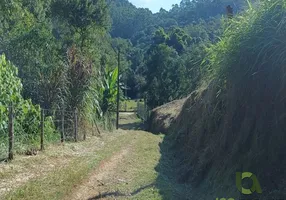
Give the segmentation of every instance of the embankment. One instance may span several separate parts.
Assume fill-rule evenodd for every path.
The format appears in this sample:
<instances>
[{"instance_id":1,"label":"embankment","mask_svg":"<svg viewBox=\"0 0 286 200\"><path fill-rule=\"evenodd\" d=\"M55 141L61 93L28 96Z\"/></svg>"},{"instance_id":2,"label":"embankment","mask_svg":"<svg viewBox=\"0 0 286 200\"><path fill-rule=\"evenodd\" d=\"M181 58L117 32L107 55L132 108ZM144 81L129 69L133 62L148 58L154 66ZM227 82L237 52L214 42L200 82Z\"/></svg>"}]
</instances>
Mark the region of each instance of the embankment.
<instances>
[{"instance_id":1,"label":"embankment","mask_svg":"<svg viewBox=\"0 0 286 200\"><path fill-rule=\"evenodd\" d=\"M248 195L249 198L270 199L286 198L286 158L286 79L286 48L285 44L286 22L285 18L286 10L285 1L264 2L257 10L250 10L242 16L234 20L225 32L221 41L213 47L208 59L212 70L212 81L204 88L194 92L180 105L172 103L154 110L153 125L159 124L158 130L161 130L160 124L165 124L163 131L169 135L168 139L172 140L174 152L177 159L177 181L183 183L193 183L195 199L211 199L227 197L237 198L242 196L235 185L236 177L236 172L251 172L256 175L260 183L263 193ZM172 110L180 107L179 113L173 114ZM246 188L251 186L251 183L244 183ZM158 129L151 126L153 131ZM173 109L168 107L174 105Z\"/></svg>"}]
</instances>

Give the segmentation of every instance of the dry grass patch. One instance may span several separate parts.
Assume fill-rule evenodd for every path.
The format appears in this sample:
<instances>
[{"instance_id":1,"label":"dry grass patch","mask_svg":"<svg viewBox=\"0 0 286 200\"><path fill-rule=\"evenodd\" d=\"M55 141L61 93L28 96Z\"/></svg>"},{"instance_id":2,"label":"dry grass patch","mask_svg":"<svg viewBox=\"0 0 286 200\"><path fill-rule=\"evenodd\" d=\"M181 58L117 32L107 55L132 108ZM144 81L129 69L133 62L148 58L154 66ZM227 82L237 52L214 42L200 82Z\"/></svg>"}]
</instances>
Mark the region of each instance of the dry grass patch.
<instances>
[{"instance_id":1,"label":"dry grass patch","mask_svg":"<svg viewBox=\"0 0 286 200\"><path fill-rule=\"evenodd\" d=\"M64 145L57 145L49 146L44 152L32 157L22 156L17 156L16 160L11 163L0 165L0 174L5 174L1 176L0 189L0 195L1 199L57 199L64 195L73 188L73 186L82 180L98 162L111 154L119 148L122 142L121 138L124 134L124 132L112 135L104 134L102 138L88 138L87 142L75 143L67 143ZM114 144L115 139L118 143Z\"/></svg>"}]
</instances>

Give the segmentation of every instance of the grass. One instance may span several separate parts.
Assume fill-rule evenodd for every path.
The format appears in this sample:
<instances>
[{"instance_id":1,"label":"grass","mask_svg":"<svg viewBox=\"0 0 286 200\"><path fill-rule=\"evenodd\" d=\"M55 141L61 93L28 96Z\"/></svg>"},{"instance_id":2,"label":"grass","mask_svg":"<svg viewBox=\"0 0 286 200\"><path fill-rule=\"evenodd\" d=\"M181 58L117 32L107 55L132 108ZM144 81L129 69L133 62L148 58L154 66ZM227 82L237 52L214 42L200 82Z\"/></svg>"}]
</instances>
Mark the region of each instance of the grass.
<instances>
[{"instance_id":1,"label":"grass","mask_svg":"<svg viewBox=\"0 0 286 200\"><path fill-rule=\"evenodd\" d=\"M68 199L73 198L76 191L86 195L86 199L90 198L90 194L106 194L107 198L144 200L149 199L158 200L167 199L172 196L178 188L164 173L170 169L168 163L162 164L161 144L164 139L164 135L154 135L141 130L120 130L113 133L103 134L101 139L93 137L84 142L76 143L67 143L63 146L48 146L46 151L35 157L19 157L14 161L6 165L6 170L1 170L0 164L0 188L7 185L3 184L9 180L16 186L12 190L1 197L1 190L0 193L0 199L9 200L17 199L21 200L40 199L45 200ZM121 119L121 123L125 125L137 123L138 119L131 115L129 119L125 114ZM25 182L19 184L14 181L21 178L20 174L24 175L33 173L37 174ZM96 184L92 180L98 180L98 169L104 186L88 185L89 184ZM54 165L53 168L45 171L50 165ZM118 157L121 152L125 153ZM98 196L93 198L98 199Z\"/></svg>"},{"instance_id":2,"label":"grass","mask_svg":"<svg viewBox=\"0 0 286 200\"><path fill-rule=\"evenodd\" d=\"M128 173L123 177L128 181L128 185L122 184L118 187L121 192L125 194L132 194L139 192L129 198L131 199L162 199L160 194L160 190L156 186L156 180L158 176L158 172L154 170L159 162L161 156L160 151L158 144L162 141L163 137L162 135L158 136L152 135L145 132L141 132L137 137L140 137L140 140L136 140L134 147L131 152L126 159L125 165L118 169L119 173L123 173L125 169L128 169Z\"/></svg>"},{"instance_id":3,"label":"grass","mask_svg":"<svg viewBox=\"0 0 286 200\"><path fill-rule=\"evenodd\" d=\"M54 173L49 174L47 177L36 180L27 184L6 196L5 199L44 199L59 199L68 193L72 189L74 185L84 178L86 174L95 164L97 160L95 159L91 162L87 162L86 158L82 159L77 159L70 163L68 167L61 169Z\"/></svg>"},{"instance_id":4,"label":"grass","mask_svg":"<svg viewBox=\"0 0 286 200\"><path fill-rule=\"evenodd\" d=\"M121 111L132 112L136 111L137 107L137 101L139 100L126 100L122 102L121 101L120 108ZM141 99L142 102L139 102L143 104L143 99L142 101Z\"/></svg>"},{"instance_id":5,"label":"grass","mask_svg":"<svg viewBox=\"0 0 286 200\"><path fill-rule=\"evenodd\" d=\"M31 136L21 133L23 134L16 133L14 136L14 149L13 149L15 154L25 154L26 151L32 149L40 149L40 134L39 134ZM44 140L44 145L53 144L57 143L60 139L60 133L59 133L48 127L47 127L45 131ZM5 160L8 156L8 142L9 140L7 135L4 136L4 134L1 130L0 135L0 161Z\"/></svg>"},{"instance_id":6,"label":"grass","mask_svg":"<svg viewBox=\"0 0 286 200\"><path fill-rule=\"evenodd\" d=\"M50 200L53 199L61 199L66 195L73 189L75 185L79 183L86 178L86 177L100 162L102 160L111 155L115 152L119 150L124 138L117 138L117 143L112 143L111 141L99 151L99 149L95 147L90 147L95 143L89 142L85 142L79 145L75 144L67 144L63 151L58 153L56 152L48 152L46 159L58 158L71 160L67 164L60 167L48 173L47 175L40 178L36 178L31 180L25 184L12 191L3 198L8 200L17 199L25 200L36 199ZM78 155L69 155L70 159L66 157L67 151L76 151L80 148L84 148L84 146L89 147L85 151L79 152L78 151ZM13 171L9 172L13 174Z\"/></svg>"}]
</instances>

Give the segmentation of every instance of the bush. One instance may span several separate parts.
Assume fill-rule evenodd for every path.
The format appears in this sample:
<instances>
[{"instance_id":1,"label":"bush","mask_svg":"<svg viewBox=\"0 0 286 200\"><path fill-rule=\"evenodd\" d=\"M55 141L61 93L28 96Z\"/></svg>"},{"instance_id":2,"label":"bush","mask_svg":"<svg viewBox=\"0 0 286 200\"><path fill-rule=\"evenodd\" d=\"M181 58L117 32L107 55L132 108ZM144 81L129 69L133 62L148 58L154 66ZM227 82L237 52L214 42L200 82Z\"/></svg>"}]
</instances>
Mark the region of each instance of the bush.
<instances>
[{"instance_id":1,"label":"bush","mask_svg":"<svg viewBox=\"0 0 286 200\"><path fill-rule=\"evenodd\" d=\"M34 147L39 144L40 138L40 112L41 114L40 106L32 104L31 100L24 100L21 95L22 89L22 84L20 78L17 77L18 73L17 68L13 64L6 60L5 55L2 55L0 59L0 136L1 140L0 149L0 156L3 156L6 152L8 140L9 107L13 106L14 124L15 146L15 150L19 152L23 151L29 147ZM45 127L47 131L46 137L53 138L55 128L52 121L48 119L49 121L45 123Z\"/></svg>"}]
</instances>

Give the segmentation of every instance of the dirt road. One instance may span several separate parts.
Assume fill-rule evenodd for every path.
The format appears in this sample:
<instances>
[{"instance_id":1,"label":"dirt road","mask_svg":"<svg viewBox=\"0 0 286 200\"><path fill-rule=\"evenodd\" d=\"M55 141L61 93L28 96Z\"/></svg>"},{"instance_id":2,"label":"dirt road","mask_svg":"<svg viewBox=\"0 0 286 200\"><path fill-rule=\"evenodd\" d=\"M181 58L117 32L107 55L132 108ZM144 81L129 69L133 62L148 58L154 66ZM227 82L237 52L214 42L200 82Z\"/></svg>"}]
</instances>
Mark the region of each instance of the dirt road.
<instances>
[{"instance_id":1,"label":"dirt road","mask_svg":"<svg viewBox=\"0 0 286 200\"><path fill-rule=\"evenodd\" d=\"M5 169L9 169L9 176L0 178L3 183L9 180L14 180L15 188L2 183L2 189L7 192L2 193L1 199L49 200L53 199L74 200L117 199L163 199L157 184L159 173L156 169L158 166L161 157L159 144L163 141L163 135L156 135L140 130L141 122L131 113L121 115L120 130L109 133L104 133L101 138L88 138L87 142L74 143L56 147L56 153L54 147L49 148L45 153L30 158L29 162L25 164L25 174L29 174L26 179L20 180L12 179L15 177L23 177L21 171L13 171L10 167L17 168L23 165L23 161L25 157L19 158L13 163L0 165L3 174L5 174ZM47 168L42 172L37 170L37 165L42 168ZM34 170L28 170L32 165ZM40 164L43 159L44 163Z\"/></svg>"}]
</instances>

